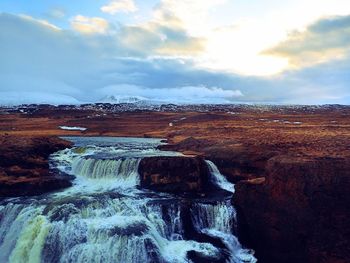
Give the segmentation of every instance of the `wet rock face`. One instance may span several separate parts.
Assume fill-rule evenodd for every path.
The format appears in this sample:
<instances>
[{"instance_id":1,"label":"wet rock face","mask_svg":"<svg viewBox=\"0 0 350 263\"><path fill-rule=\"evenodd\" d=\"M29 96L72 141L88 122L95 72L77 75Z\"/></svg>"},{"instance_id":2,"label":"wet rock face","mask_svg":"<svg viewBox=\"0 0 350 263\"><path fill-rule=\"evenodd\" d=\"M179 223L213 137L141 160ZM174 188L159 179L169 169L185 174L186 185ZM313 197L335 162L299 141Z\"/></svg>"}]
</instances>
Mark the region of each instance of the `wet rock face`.
<instances>
[{"instance_id":1,"label":"wet rock face","mask_svg":"<svg viewBox=\"0 0 350 263\"><path fill-rule=\"evenodd\" d=\"M59 177L49 172L49 168L48 159L49 155L59 150L67 148L71 146L70 143L55 137L28 137L0 136L0 143L1 147L0 156L0 197L17 196L36 195L48 192L54 190L70 186L70 178L66 177Z\"/></svg>"},{"instance_id":2,"label":"wet rock face","mask_svg":"<svg viewBox=\"0 0 350 263\"><path fill-rule=\"evenodd\" d=\"M181 157L147 157L142 160L139 165L139 171L141 182L141 187L147 188L152 190L173 193L180 194L188 192L189 193L198 193L207 191L209 187L209 172L206 164L203 158L199 157Z\"/></svg>"},{"instance_id":3,"label":"wet rock face","mask_svg":"<svg viewBox=\"0 0 350 263\"><path fill-rule=\"evenodd\" d=\"M237 184L234 200L238 210L241 240L256 249L260 262L306 262L343 263L348 262L350 255L350 226L348 219L350 215L350 197L348 193L350 185L350 160L337 158L311 158L280 156L267 161L266 181L256 182L243 181Z\"/></svg>"}]
</instances>

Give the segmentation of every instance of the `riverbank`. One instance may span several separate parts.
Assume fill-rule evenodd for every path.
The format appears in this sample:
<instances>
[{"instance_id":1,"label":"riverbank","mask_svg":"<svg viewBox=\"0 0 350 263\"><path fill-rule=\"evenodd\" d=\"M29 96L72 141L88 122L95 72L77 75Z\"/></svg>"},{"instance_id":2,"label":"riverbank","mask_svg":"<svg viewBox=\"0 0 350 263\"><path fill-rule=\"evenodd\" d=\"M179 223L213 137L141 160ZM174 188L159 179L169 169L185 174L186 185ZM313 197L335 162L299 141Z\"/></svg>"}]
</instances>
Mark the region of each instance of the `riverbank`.
<instances>
[{"instance_id":1,"label":"riverbank","mask_svg":"<svg viewBox=\"0 0 350 263\"><path fill-rule=\"evenodd\" d=\"M71 182L67 176L61 176L52 173L49 169L49 165L48 161L49 155L59 150L71 147L72 144L56 137L38 136L33 137L29 136L24 137L22 136L4 135L0 137L1 152L0 150L0 197L37 195L71 186Z\"/></svg>"}]
</instances>

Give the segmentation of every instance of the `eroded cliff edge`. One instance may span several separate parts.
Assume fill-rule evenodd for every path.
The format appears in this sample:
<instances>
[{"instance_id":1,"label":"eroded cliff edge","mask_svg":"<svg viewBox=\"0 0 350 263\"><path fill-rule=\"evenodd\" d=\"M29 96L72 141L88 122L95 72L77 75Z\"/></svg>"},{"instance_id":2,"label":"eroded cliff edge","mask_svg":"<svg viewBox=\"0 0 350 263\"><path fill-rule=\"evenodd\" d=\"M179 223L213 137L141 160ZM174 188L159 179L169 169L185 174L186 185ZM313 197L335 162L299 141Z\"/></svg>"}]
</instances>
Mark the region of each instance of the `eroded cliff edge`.
<instances>
[{"instance_id":1,"label":"eroded cliff edge","mask_svg":"<svg viewBox=\"0 0 350 263\"><path fill-rule=\"evenodd\" d=\"M0 136L0 143L1 147L0 156L0 197L24 196L37 195L51 191L71 186L70 176L61 176L49 171L49 155L55 152L72 146L70 143L57 137L40 136L36 137L10 136Z\"/></svg>"},{"instance_id":2,"label":"eroded cliff edge","mask_svg":"<svg viewBox=\"0 0 350 263\"><path fill-rule=\"evenodd\" d=\"M239 220L241 224L241 238L245 243L250 244L255 248L262 262L286 262L335 263L348 262L350 255L350 226L349 222L350 200L349 196L350 178L350 160L338 158L319 158L297 157L285 155L272 158L268 161L266 169L266 179L264 183L257 183L246 181L239 182L236 186L234 202L239 212Z\"/></svg>"},{"instance_id":3,"label":"eroded cliff edge","mask_svg":"<svg viewBox=\"0 0 350 263\"><path fill-rule=\"evenodd\" d=\"M179 194L187 193L191 193L195 194L207 192L210 188L211 185L207 165L202 157L189 157L183 156L163 157L160 156L156 157L146 157L142 159L139 165L139 173L140 175L141 187L157 191Z\"/></svg>"}]
</instances>

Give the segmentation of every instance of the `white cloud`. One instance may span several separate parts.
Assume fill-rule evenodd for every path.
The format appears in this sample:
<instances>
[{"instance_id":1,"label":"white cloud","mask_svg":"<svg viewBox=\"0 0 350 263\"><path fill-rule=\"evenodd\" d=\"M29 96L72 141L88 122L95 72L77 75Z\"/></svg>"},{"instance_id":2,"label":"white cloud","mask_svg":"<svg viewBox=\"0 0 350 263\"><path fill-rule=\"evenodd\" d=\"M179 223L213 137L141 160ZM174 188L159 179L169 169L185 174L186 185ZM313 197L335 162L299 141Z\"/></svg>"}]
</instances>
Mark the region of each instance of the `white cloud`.
<instances>
[{"instance_id":1,"label":"white cloud","mask_svg":"<svg viewBox=\"0 0 350 263\"><path fill-rule=\"evenodd\" d=\"M266 53L277 56L283 57L289 60L290 65L298 68L325 62L336 59L340 59L346 57L350 54L350 15L346 16L339 16L323 18L309 25L305 30L299 31L294 31L289 34L287 39L274 47L264 52Z\"/></svg>"},{"instance_id":2,"label":"white cloud","mask_svg":"<svg viewBox=\"0 0 350 263\"><path fill-rule=\"evenodd\" d=\"M137 8L133 0L112 0L111 2L106 5L102 6L101 9L102 12L107 13L113 15L120 12L129 13L136 12L137 10Z\"/></svg>"},{"instance_id":3,"label":"white cloud","mask_svg":"<svg viewBox=\"0 0 350 263\"><path fill-rule=\"evenodd\" d=\"M103 34L107 33L108 29L109 29L109 25L108 21L102 18L98 17L88 17L80 15L76 15L78 16L73 17L71 21L71 25L73 29L82 33L89 34L95 34L93 33Z\"/></svg>"},{"instance_id":4,"label":"white cloud","mask_svg":"<svg viewBox=\"0 0 350 263\"><path fill-rule=\"evenodd\" d=\"M325 15L350 14L349 0L297 0L281 2L273 0L260 1L256 0L252 1L204 0L162 0L155 12L155 18L165 22L175 16L190 35L206 39L205 51L197 57L197 66L211 69L247 75L264 76L274 75L291 68L288 59L270 54L262 54L263 51L272 47L283 40L291 30L303 30L308 24ZM331 52L328 57L333 56L336 52Z\"/></svg>"},{"instance_id":5,"label":"white cloud","mask_svg":"<svg viewBox=\"0 0 350 263\"><path fill-rule=\"evenodd\" d=\"M64 95L58 93L58 94L51 92L22 92L12 91L14 92L4 92L0 91L0 105L5 105L7 106L23 104L50 104L54 105L71 104L79 104L79 101L74 98L70 96Z\"/></svg>"},{"instance_id":6,"label":"white cloud","mask_svg":"<svg viewBox=\"0 0 350 263\"><path fill-rule=\"evenodd\" d=\"M41 19L37 19L27 15L21 14L22 15L18 15L22 18L27 20L31 22L38 23L47 27L51 29L57 30L61 30L60 28L52 24L45 20Z\"/></svg>"},{"instance_id":7,"label":"white cloud","mask_svg":"<svg viewBox=\"0 0 350 263\"><path fill-rule=\"evenodd\" d=\"M227 0L184 0L180 1L176 0L162 0L161 2L155 10L154 15L156 19L165 22L172 18L177 18L189 32L190 34L197 35L203 35L207 33L210 29L208 22L208 14L210 10L227 2Z\"/></svg>"},{"instance_id":8,"label":"white cloud","mask_svg":"<svg viewBox=\"0 0 350 263\"><path fill-rule=\"evenodd\" d=\"M57 19L61 19L65 17L66 16L66 12L63 8L57 7L53 8L51 8L47 13L47 14L50 18Z\"/></svg>"},{"instance_id":9,"label":"white cloud","mask_svg":"<svg viewBox=\"0 0 350 263\"><path fill-rule=\"evenodd\" d=\"M153 56L157 55L168 56L194 56L203 51L205 43L205 39L193 37L187 34L186 30L179 25L166 25L156 22L151 22L136 26L125 26L121 28L119 35L120 43L126 48L138 55L143 54L147 56Z\"/></svg>"},{"instance_id":10,"label":"white cloud","mask_svg":"<svg viewBox=\"0 0 350 263\"><path fill-rule=\"evenodd\" d=\"M116 85L108 86L102 89L101 88L101 93L107 96L113 96L117 98L122 97L141 97L147 99L171 103L231 103L235 101L239 98L244 96L240 90L227 90L220 88L216 87L194 86L189 86L170 88L150 88L139 86L123 84L121 85Z\"/></svg>"}]
</instances>

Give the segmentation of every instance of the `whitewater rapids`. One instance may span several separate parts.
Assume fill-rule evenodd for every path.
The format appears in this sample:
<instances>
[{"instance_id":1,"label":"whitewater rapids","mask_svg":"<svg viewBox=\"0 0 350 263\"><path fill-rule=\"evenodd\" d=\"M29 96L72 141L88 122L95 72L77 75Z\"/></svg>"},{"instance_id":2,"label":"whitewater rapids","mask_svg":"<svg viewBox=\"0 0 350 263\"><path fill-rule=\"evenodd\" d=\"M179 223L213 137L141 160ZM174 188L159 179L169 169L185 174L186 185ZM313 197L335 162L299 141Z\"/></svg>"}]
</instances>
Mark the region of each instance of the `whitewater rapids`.
<instances>
[{"instance_id":1,"label":"whitewater rapids","mask_svg":"<svg viewBox=\"0 0 350 263\"><path fill-rule=\"evenodd\" d=\"M175 156L180 154L175 152L163 152L155 148L162 142L154 139L90 137L68 137L76 146L56 153L51 156L51 168L66 174L75 175L74 185L66 190L30 198L18 198L6 199L0 202L0 262L23 263L56 262L69 263L98 262L102 263L117 262L125 263L166 262L172 263L193 262L188 252L193 251L199 256L214 262L251 263L256 262L251 250L242 248L234 234L236 219L236 212L229 200L230 196L221 200L191 200L190 204L175 196L143 190L139 188L138 164L144 156ZM232 192L234 188L220 173L212 162L208 162L208 168L212 175L214 184ZM193 226L193 232L221 240L223 247L216 247L212 244L192 239L188 232L188 225ZM184 214L189 211L190 217L186 218Z\"/></svg>"}]
</instances>

